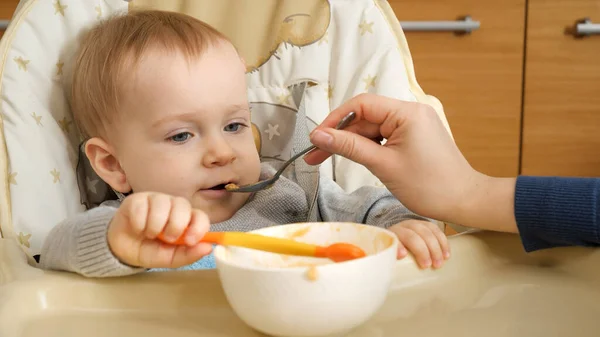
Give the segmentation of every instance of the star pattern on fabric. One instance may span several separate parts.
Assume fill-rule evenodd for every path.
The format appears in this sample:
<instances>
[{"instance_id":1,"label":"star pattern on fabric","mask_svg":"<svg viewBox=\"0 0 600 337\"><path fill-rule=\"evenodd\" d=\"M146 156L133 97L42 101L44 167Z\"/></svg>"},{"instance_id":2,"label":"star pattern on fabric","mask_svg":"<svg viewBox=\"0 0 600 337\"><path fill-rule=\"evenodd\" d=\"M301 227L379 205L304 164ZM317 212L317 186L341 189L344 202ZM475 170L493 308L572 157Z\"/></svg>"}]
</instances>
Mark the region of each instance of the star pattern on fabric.
<instances>
[{"instance_id":1,"label":"star pattern on fabric","mask_svg":"<svg viewBox=\"0 0 600 337\"><path fill-rule=\"evenodd\" d=\"M368 90L370 86L375 87L375 83L376 79L377 76L373 76L369 75L367 77L363 79L363 81L365 84L365 90Z\"/></svg>"},{"instance_id":2,"label":"star pattern on fabric","mask_svg":"<svg viewBox=\"0 0 600 337\"><path fill-rule=\"evenodd\" d=\"M97 14L97 19L100 19L102 16L102 8L99 4L98 6L95 6L95 10Z\"/></svg>"},{"instance_id":3,"label":"star pattern on fabric","mask_svg":"<svg viewBox=\"0 0 600 337\"><path fill-rule=\"evenodd\" d=\"M67 9L68 5L62 5L61 1L60 0L56 0L53 5L55 10L54 15L59 14L64 17L65 13L65 9Z\"/></svg>"},{"instance_id":4,"label":"star pattern on fabric","mask_svg":"<svg viewBox=\"0 0 600 337\"><path fill-rule=\"evenodd\" d=\"M53 177L53 183L61 182L60 181L60 173L55 167L50 173Z\"/></svg>"},{"instance_id":5,"label":"star pattern on fabric","mask_svg":"<svg viewBox=\"0 0 600 337\"><path fill-rule=\"evenodd\" d=\"M17 185L16 177L18 174L18 172L10 172L8 178L9 184Z\"/></svg>"},{"instance_id":6,"label":"star pattern on fabric","mask_svg":"<svg viewBox=\"0 0 600 337\"><path fill-rule=\"evenodd\" d=\"M97 190L96 186L98 182L98 180L96 179L92 180L88 177L86 177L87 187L88 191L93 192L91 193L97 194Z\"/></svg>"},{"instance_id":7,"label":"star pattern on fabric","mask_svg":"<svg viewBox=\"0 0 600 337\"><path fill-rule=\"evenodd\" d=\"M288 103L291 96L291 94L289 93L284 93L282 94L277 96L277 100L279 104L286 104Z\"/></svg>"},{"instance_id":8,"label":"star pattern on fabric","mask_svg":"<svg viewBox=\"0 0 600 337\"><path fill-rule=\"evenodd\" d=\"M63 74L63 71L64 63L59 61L59 62L56 63L56 75L58 76Z\"/></svg>"},{"instance_id":9,"label":"star pattern on fabric","mask_svg":"<svg viewBox=\"0 0 600 337\"><path fill-rule=\"evenodd\" d=\"M70 125L73 123L70 121L66 119L68 118L65 117L59 121L58 122L60 127L65 133L69 133L70 127Z\"/></svg>"},{"instance_id":10,"label":"star pattern on fabric","mask_svg":"<svg viewBox=\"0 0 600 337\"><path fill-rule=\"evenodd\" d=\"M373 30L372 30L374 22L368 22L365 20L363 20L359 25L360 35L362 36L368 32L373 34Z\"/></svg>"},{"instance_id":11,"label":"star pattern on fabric","mask_svg":"<svg viewBox=\"0 0 600 337\"><path fill-rule=\"evenodd\" d=\"M18 236L18 240L20 244L28 248L30 248L30 242L31 234L26 234L22 232L20 232Z\"/></svg>"},{"instance_id":12,"label":"star pattern on fabric","mask_svg":"<svg viewBox=\"0 0 600 337\"><path fill-rule=\"evenodd\" d=\"M268 134L269 138L269 140L271 140L276 136L280 136L280 134L278 130L279 126L278 124L274 125L273 125L269 123L268 126L268 130L263 131Z\"/></svg>"},{"instance_id":13,"label":"star pattern on fabric","mask_svg":"<svg viewBox=\"0 0 600 337\"><path fill-rule=\"evenodd\" d=\"M38 126L43 126L42 121L41 123L42 116L38 116L34 111L31 115L31 116L35 121Z\"/></svg>"},{"instance_id":14,"label":"star pattern on fabric","mask_svg":"<svg viewBox=\"0 0 600 337\"><path fill-rule=\"evenodd\" d=\"M30 60L27 60L20 56L12 59L17 63L19 69L23 71L27 72L27 67L30 62Z\"/></svg>"}]
</instances>

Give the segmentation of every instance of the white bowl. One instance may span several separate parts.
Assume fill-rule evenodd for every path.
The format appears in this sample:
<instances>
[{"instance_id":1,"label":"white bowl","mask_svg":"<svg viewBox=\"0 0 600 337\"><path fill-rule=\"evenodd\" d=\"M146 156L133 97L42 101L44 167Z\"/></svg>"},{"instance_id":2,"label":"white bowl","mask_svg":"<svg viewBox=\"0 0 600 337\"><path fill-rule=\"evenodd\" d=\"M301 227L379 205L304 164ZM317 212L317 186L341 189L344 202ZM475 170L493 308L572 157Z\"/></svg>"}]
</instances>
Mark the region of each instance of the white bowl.
<instances>
[{"instance_id":1,"label":"white bowl","mask_svg":"<svg viewBox=\"0 0 600 337\"><path fill-rule=\"evenodd\" d=\"M252 328L268 335L293 337L326 336L346 333L369 320L384 303L390 286L397 255L398 239L392 232L377 227L350 223L305 223L264 228L253 232L269 236L291 238L298 241L322 245L327 245L339 242L348 242L359 246L367 253L367 257L336 264L326 259L289 256L236 247L218 246L215 250L216 265L227 300L239 318Z\"/></svg>"}]
</instances>

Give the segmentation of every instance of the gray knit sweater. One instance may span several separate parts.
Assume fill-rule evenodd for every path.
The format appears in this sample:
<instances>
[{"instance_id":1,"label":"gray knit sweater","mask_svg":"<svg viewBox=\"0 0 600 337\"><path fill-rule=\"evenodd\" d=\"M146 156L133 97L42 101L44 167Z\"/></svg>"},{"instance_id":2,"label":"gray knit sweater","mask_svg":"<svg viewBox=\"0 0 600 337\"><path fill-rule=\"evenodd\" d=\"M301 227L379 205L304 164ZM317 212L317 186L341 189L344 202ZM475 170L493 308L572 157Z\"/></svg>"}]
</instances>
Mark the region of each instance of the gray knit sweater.
<instances>
[{"instance_id":1,"label":"gray knit sweater","mask_svg":"<svg viewBox=\"0 0 600 337\"><path fill-rule=\"evenodd\" d=\"M318 170L314 169L309 172L299 171L297 166L288 178L282 176L271 188L253 194L246 204L227 221L211 225L210 231L249 231L265 227L301 222L334 221L361 223L386 228L406 219L425 219L414 214L408 210L385 188L373 187L363 187L351 193L347 193L332 180L318 175ZM100 206L67 219L55 227L46 238L41 252L40 268L74 272L90 277L108 277L128 275L145 271L147 269L133 267L123 264L112 253L107 244L107 227L119 206L119 202L111 199ZM262 163L262 177L271 176L276 169L273 164Z\"/></svg>"}]
</instances>

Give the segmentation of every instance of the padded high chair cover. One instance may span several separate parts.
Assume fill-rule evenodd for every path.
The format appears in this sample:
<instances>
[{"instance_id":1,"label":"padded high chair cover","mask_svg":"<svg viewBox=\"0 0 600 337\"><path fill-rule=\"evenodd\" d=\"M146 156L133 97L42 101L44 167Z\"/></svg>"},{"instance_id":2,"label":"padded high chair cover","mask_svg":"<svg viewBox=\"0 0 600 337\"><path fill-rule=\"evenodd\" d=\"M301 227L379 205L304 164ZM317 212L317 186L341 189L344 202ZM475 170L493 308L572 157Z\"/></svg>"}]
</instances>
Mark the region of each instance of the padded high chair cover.
<instances>
[{"instance_id":1,"label":"padded high chair cover","mask_svg":"<svg viewBox=\"0 0 600 337\"><path fill-rule=\"evenodd\" d=\"M45 237L51 228L66 217L85 209L80 200L75 171L77 159L77 149L80 139L75 128L63 88L63 77L74 51L74 43L81 32L109 14L128 10L128 3L122 0L72 0L29 0L22 1L0 43L1 80L0 85L0 108L2 120L0 154L0 227L3 237L15 237L29 257L39 253Z\"/></svg>"},{"instance_id":2,"label":"padded high chair cover","mask_svg":"<svg viewBox=\"0 0 600 337\"><path fill-rule=\"evenodd\" d=\"M247 64L248 95L252 108L253 129L257 145L264 160L284 160L290 157L297 107L288 89L291 84L306 81L314 84L306 89L304 100L309 130L320 123L329 111L355 95L368 92L406 100L424 102L433 106L448 126L441 105L435 98L424 94L416 81L409 51L399 23L387 2L380 0L147 0L28 0L22 2L0 44L1 135L0 158L0 231L3 236L15 238L30 257L39 253L45 237L51 228L66 217L85 210L81 200L75 171L81 139L75 128L63 86L63 75L69 67L79 33L109 15L135 8L154 8L183 12L205 21L226 34L239 49ZM321 173L334 177L344 189L351 191L365 185L380 185L379 181L363 167L342 158L337 157L321 166ZM92 178L85 178L85 191L96 193L100 182Z\"/></svg>"}]
</instances>

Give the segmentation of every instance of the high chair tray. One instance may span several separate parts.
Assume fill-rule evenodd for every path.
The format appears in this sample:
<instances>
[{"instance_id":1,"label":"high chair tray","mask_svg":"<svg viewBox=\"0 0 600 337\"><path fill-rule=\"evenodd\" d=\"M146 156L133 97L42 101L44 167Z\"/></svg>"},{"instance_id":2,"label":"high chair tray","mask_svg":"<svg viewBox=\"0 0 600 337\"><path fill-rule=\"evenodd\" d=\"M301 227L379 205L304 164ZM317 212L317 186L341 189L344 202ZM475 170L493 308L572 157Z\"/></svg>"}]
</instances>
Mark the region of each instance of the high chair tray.
<instances>
[{"instance_id":1,"label":"high chair tray","mask_svg":"<svg viewBox=\"0 0 600 337\"><path fill-rule=\"evenodd\" d=\"M528 336L598 336L600 332L600 249L563 248L525 254L517 236L483 232L472 232L451 237L452 258L438 271L420 271L410 258L397 262L395 280L386 303L371 321L350 333L350 337L409 336ZM156 337L213 336L263 336L244 325L230 308L222 291L216 270L162 273L147 273L130 277L107 279L87 279L66 273L42 271L28 265L20 249L11 240L3 239L0 243L0 337L99 337L132 336Z\"/></svg>"}]
</instances>

